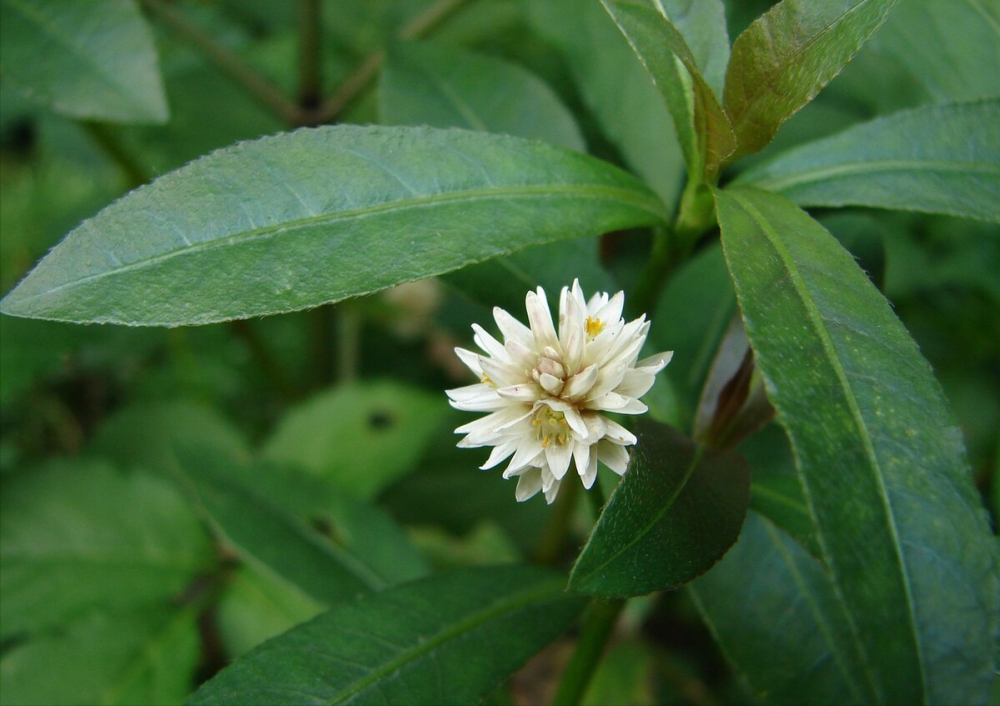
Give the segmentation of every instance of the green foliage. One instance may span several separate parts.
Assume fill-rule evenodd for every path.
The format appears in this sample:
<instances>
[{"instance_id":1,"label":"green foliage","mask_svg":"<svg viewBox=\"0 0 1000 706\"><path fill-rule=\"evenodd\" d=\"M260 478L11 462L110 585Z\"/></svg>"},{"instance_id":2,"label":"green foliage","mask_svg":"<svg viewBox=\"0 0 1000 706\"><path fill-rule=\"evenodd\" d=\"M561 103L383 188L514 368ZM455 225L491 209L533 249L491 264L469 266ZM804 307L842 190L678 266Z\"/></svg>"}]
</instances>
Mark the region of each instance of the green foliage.
<instances>
[{"instance_id":1,"label":"green foliage","mask_svg":"<svg viewBox=\"0 0 1000 706\"><path fill-rule=\"evenodd\" d=\"M454 131L340 126L274 136L214 153L129 195L77 229L2 302L4 313L59 320L155 325L196 324L300 309L375 291L542 242L662 221L664 214L656 198L636 179L594 159L519 140ZM316 262L336 262L363 248L368 252L362 267L317 269ZM213 273L199 288L177 286L194 272ZM550 218L538 219L536 211L510 208L516 202L544 205ZM246 263L238 278L233 277L233 260ZM129 242L128 233L143 231L142 242ZM460 233L447 225L457 217L464 223Z\"/></svg>"},{"instance_id":2,"label":"green foliage","mask_svg":"<svg viewBox=\"0 0 1000 706\"><path fill-rule=\"evenodd\" d=\"M749 472L741 458L703 449L666 427L648 423L640 426L641 447L636 450L629 471L614 493L575 565L570 578L570 587L582 593L605 596L633 596L677 587L690 581L711 567L735 541L743 522L749 498Z\"/></svg>"},{"instance_id":3,"label":"green foliage","mask_svg":"<svg viewBox=\"0 0 1000 706\"><path fill-rule=\"evenodd\" d=\"M53 0L4 0L0 5L0 48L0 68L4 81L35 101L71 117L126 122L166 122L168 111L151 33L134 0L94 0L90 2L69 4Z\"/></svg>"},{"instance_id":4,"label":"green foliage","mask_svg":"<svg viewBox=\"0 0 1000 706\"><path fill-rule=\"evenodd\" d=\"M0 483L0 699L4 704L353 703L537 703L984 704L1000 694L1000 558L995 531L1000 514L1000 281L1000 3L990 0L304 0L294 3L172 0L0 1ZM624 291L624 319L649 315L646 349L604 358L591 391L620 384L581 402L568 392L572 346L638 341L591 308L581 316L559 293L578 278L585 293ZM518 480L491 466L516 434L512 471L550 480L574 452L553 503L513 500ZM522 414L455 445L469 414L447 408L452 406ZM628 395L650 380L631 363L668 350L674 357L639 404ZM565 340L548 340L530 291L543 286ZM518 363L516 387L491 365L508 354ZM533 417L532 402L567 412ZM529 336L494 307L534 326ZM606 438L592 405L607 406ZM469 358L474 343L492 358Z\"/></svg>"},{"instance_id":5,"label":"green foliage","mask_svg":"<svg viewBox=\"0 0 1000 706\"><path fill-rule=\"evenodd\" d=\"M973 102L927 106L874 120L836 135L783 153L743 173L737 182L780 193L803 206L838 206L855 205L956 215L1000 223L1000 128L995 118L1000 111L1000 98Z\"/></svg>"},{"instance_id":6,"label":"green foliage","mask_svg":"<svg viewBox=\"0 0 1000 706\"><path fill-rule=\"evenodd\" d=\"M574 620L584 602L564 593L561 577L542 569L515 566L506 568L472 569L434 577L396 588L334 610L254 650L196 692L187 704L243 703L278 704L300 703L303 698L320 703L363 702L409 704L433 703L460 704L475 702L490 693L507 674L563 631ZM522 626L516 633L506 631L508 620ZM470 659L470 654L489 654L489 660Z\"/></svg>"},{"instance_id":7,"label":"green foliage","mask_svg":"<svg viewBox=\"0 0 1000 706\"><path fill-rule=\"evenodd\" d=\"M771 400L790 438L825 562L843 600L876 697L921 702L984 700L991 680L991 649L1000 629L1000 589L996 550L962 456L961 442L937 384L911 338L854 261L821 226L782 197L751 189L734 189L716 194L724 247L751 342ZM956 661L952 645L966 644L965 658Z\"/></svg>"}]
</instances>

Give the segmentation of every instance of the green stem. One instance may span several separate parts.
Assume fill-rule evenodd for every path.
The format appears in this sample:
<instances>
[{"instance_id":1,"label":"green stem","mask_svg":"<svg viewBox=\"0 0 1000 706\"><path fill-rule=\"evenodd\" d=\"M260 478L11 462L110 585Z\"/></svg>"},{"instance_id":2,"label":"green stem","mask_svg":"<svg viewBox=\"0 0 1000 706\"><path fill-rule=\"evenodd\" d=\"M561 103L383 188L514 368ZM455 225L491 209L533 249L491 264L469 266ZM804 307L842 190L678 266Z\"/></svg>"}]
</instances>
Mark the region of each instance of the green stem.
<instances>
[{"instance_id":1,"label":"green stem","mask_svg":"<svg viewBox=\"0 0 1000 706\"><path fill-rule=\"evenodd\" d=\"M561 486L560 491L555 502L555 507L535 552L534 559L536 563L548 565L555 563L567 541L579 490L580 484L574 481Z\"/></svg>"},{"instance_id":2,"label":"green stem","mask_svg":"<svg viewBox=\"0 0 1000 706\"><path fill-rule=\"evenodd\" d=\"M271 110L287 123L296 125L301 123L302 113L297 106L288 99L283 91L253 69L234 53L218 43L209 35L191 23L180 13L163 0L140 0L143 6L164 24L197 49L221 71L242 86L260 103Z\"/></svg>"},{"instance_id":3,"label":"green stem","mask_svg":"<svg viewBox=\"0 0 1000 706\"><path fill-rule=\"evenodd\" d=\"M635 289L627 300L627 304L631 317L637 316L643 313L651 314L655 306L668 272L671 267L673 234L671 230L663 227L654 229L652 246L649 257L640 275Z\"/></svg>"},{"instance_id":4,"label":"green stem","mask_svg":"<svg viewBox=\"0 0 1000 706\"><path fill-rule=\"evenodd\" d=\"M362 319L357 309L349 304L342 304L338 309L338 380L342 383L350 383L358 377L358 366L361 338Z\"/></svg>"},{"instance_id":5,"label":"green stem","mask_svg":"<svg viewBox=\"0 0 1000 706\"><path fill-rule=\"evenodd\" d=\"M81 124L91 137L112 161L120 168L127 180L129 189L133 189L149 181L149 176L132 155L122 148L112 128L107 124L89 121L85 121Z\"/></svg>"},{"instance_id":6,"label":"green stem","mask_svg":"<svg viewBox=\"0 0 1000 706\"><path fill-rule=\"evenodd\" d=\"M338 87L322 104L310 118L314 124L329 122L333 120L374 80L385 60L385 50L379 50L366 58ZM405 40L425 36L443 23L463 6L472 0L439 0L415 18L399 32L398 38Z\"/></svg>"},{"instance_id":7,"label":"green stem","mask_svg":"<svg viewBox=\"0 0 1000 706\"><path fill-rule=\"evenodd\" d=\"M299 105L303 111L310 111L316 108L321 101L322 79L321 40L321 9L319 0L299 0L299 33L300 37L299 56Z\"/></svg>"},{"instance_id":8,"label":"green stem","mask_svg":"<svg viewBox=\"0 0 1000 706\"><path fill-rule=\"evenodd\" d=\"M574 706L580 703L605 648L608 639L620 613L625 605L625 600L615 600L608 602L595 599L589 604L584 620L584 624L574 652L565 670L553 701L553 706Z\"/></svg>"}]
</instances>

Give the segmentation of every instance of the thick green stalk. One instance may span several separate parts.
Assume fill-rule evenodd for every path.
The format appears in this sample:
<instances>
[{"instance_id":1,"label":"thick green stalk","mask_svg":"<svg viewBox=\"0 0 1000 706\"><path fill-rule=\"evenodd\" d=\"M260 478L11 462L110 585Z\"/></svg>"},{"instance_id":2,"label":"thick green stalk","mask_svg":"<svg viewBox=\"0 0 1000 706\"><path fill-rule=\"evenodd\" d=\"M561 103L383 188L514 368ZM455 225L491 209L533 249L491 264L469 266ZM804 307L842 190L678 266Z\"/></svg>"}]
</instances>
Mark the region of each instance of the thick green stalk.
<instances>
[{"instance_id":1,"label":"thick green stalk","mask_svg":"<svg viewBox=\"0 0 1000 706\"><path fill-rule=\"evenodd\" d=\"M584 624L575 649L552 702L553 706L575 706L579 704L602 656L609 636L625 604L624 600L605 601L594 599L590 604L584 619Z\"/></svg>"}]
</instances>

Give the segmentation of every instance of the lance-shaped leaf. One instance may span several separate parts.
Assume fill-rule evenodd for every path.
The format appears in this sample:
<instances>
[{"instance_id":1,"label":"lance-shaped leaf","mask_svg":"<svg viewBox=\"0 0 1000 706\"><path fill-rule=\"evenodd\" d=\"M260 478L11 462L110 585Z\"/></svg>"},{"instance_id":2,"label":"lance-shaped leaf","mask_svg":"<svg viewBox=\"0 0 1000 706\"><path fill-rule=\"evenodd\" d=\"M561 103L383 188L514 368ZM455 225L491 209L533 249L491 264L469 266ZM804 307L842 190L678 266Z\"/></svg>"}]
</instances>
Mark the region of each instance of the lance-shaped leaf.
<instances>
[{"instance_id":1,"label":"lance-shaped leaf","mask_svg":"<svg viewBox=\"0 0 1000 706\"><path fill-rule=\"evenodd\" d=\"M666 426L651 422L636 424L639 441L633 452L628 471L610 499L573 569L569 587L581 593L606 596L633 596L676 587L693 579L710 568L737 539L749 503L749 472L743 459L733 454L708 450Z\"/></svg>"},{"instance_id":2,"label":"lance-shaped leaf","mask_svg":"<svg viewBox=\"0 0 1000 706\"><path fill-rule=\"evenodd\" d=\"M994 641L1000 631L1000 575L996 553L979 496L971 482L959 433L929 367L892 310L853 259L824 228L784 198L764 191L743 188L716 193L723 245L750 340L771 401L790 439L823 558L841 597L878 700L907 703L972 703L986 700L995 667Z\"/></svg>"},{"instance_id":3,"label":"lance-shaped leaf","mask_svg":"<svg viewBox=\"0 0 1000 706\"><path fill-rule=\"evenodd\" d=\"M855 126L837 135L795 148L740 175L738 182L781 193L801 206L867 206L948 214L1000 223L1000 97L973 102L925 106Z\"/></svg>"},{"instance_id":4,"label":"lance-shaped leaf","mask_svg":"<svg viewBox=\"0 0 1000 706\"><path fill-rule=\"evenodd\" d=\"M725 82L724 107L732 124L738 143L734 158L759 151L771 141L781 124L811 100L844 66L884 21L897 0L782 0L748 27L734 42Z\"/></svg>"},{"instance_id":5,"label":"lance-shaped leaf","mask_svg":"<svg viewBox=\"0 0 1000 706\"><path fill-rule=\"evenodd\" d=\"M563 576L535 567L512 566L470 569L402 585L339 607L256 648L199 689L186 703L191 706L213 704L329 704L352 703L409 704L475 704L525 661L567 629L583 607L583 600L565 593Z\"/></svg>"},{"instance_id":6,"label":"lance-shaped leaf","mask_svg":"<svg viewBox=\"0 0 1000 706\"><path fill-rule=\"evenodd\" d=\"M713 178L722 162L736 147L735 139L728 120L711 88L703 76L696 59L680 31L662 12L645 0L601 0L651 76L671 114L690 171L709 179Z\"/></svg>"},{"instance_id":7,"label":"lance-shaped leaf","mask_svg":"<svg viewBox=\"0 0 1000 706\"><path fill-rule=\"evenodd\" d=\"M36 101L71 117L131 122L165 122L168 116L166 100L158 67L152 35L134 0L89 0L85 2L64 2L60 0L0 0L0 69L4 82Z\"/></svg>"},{"instance_id":8,"label":"lance-shaped leaf","mask_svg":"<svg viewBox=\"0 0 1000 706\"><path fill-rule=\"evenodd\" d=\"M751 508L738 542L709 573L690 584L690 591L711 632L728 658L740 670L762 703L785 704L809 704L878 703L842 605L823 566L776 525Z\"/></svg>"},{"instance_id":9,"label":"lance-shaped leaf","mask_svg":"<svg viewBox=\"0 0 1000 706\"><path fill-rule=\"evenodd\" d=\"M3 302L0 311L15 315L83 322L109 322L140 325L198 324L302 309L440 273L540 243L660 222L665 217L662 203L637 179L594 158L521 139L456 130L340 126L298 130L218 151L127 195L69 234Z\"/></svg>"}]
</instances>

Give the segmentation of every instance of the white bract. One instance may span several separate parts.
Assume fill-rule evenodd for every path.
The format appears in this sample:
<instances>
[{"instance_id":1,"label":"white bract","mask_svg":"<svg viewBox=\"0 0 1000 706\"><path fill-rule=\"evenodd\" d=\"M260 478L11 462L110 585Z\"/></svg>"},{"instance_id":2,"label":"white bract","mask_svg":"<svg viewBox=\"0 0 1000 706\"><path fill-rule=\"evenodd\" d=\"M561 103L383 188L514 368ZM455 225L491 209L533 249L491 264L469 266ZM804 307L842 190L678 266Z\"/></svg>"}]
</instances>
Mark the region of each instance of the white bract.
<instances>
[{"instance_id":1,"label":"white bract","mask_svg":"<svg viewBox=\"0 0 1000 706\"><path fill-rule=\"evenodd\" d=\"M648 408L638 399L652 387L656 376L669 362L673 352L661 353L637 362L650 325L643 316L627 324L622 317L624 294L598 293L587 302L577 280L571 288L563 287L560 298L558 334L554 326L545 293L541 287L525 296L530 329L501 308L494 308L494 318L505 340L502 344L480 326L473 324L474 340L486 355L456 347L457 356L480 378L480 383L446 391L454 408L490 414L455 430L465 435L458 447L495 447L482 469L492 468L511 456L503 478L519 477L515 496L521 502L542 491L548 503L553 502L564 477L574 463L585 488L590 489L596 478L599 460L620 475L625 474L630 456L624 447L637 443L635 435L602 413L641 414Z\"/></svg>"}]
</instances>

